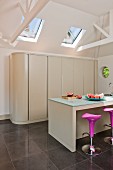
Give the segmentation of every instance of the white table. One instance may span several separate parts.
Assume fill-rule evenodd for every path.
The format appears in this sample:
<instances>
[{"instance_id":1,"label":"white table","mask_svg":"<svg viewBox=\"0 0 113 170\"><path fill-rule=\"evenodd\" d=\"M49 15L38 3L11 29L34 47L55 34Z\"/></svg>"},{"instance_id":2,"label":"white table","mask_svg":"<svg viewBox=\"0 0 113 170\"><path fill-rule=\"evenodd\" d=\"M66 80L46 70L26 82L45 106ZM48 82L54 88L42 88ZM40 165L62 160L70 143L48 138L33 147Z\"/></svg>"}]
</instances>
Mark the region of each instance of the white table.
<instances>
[{"instance_id":1,"label":"white table","mask_svg":"<svg viewBox=\"0 0 113 170\"><path fill-rule=\"evenodd\" d=\"M100 107L113 105L113 97L105 97L105 101L90 101L86 100L83 96L83 99L65 100L67 99L57 98L53 98L49 99L48 111L49 129L49 134L52 136L67 148L72 152L75 152L76 150L76 115L77 111L87 109L96 108Z\"/></svg>"}]
</instances>

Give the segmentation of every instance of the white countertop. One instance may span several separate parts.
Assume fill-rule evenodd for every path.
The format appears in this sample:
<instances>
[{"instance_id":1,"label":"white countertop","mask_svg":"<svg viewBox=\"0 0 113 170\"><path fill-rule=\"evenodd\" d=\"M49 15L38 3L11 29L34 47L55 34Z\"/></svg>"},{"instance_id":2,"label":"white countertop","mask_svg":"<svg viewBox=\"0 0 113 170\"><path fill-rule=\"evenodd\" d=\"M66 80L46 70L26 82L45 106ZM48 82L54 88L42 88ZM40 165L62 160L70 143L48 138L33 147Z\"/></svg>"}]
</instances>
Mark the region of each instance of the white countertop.
<instances>
[{"instance_id":1,"label":"white countertop","mask_svg":"<svg viewBox=\"0 0 113 170\"><path fill-rule=\"evenodd\" d=\"M85 98L85 96L82 96L82 99L69 99L69 100L61 98L50 98L49 100L53 101L67 105L71 106L72 107L76 107L80 106L89 105L103 103L103 104L107 102L113 102L113 96L106 97L106 95L103 100L96 101L92 101L91 99L91 101Z\"/></svg>"}]
</instances>

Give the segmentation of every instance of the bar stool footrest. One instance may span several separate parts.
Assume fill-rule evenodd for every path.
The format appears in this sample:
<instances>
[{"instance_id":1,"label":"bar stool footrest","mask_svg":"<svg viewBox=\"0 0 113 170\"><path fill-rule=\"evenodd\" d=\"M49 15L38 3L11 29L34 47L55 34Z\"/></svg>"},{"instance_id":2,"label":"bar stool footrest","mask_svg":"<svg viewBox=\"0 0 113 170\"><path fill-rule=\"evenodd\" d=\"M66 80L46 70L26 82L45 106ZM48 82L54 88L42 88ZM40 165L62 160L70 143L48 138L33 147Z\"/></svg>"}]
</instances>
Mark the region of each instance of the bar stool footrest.
<instances>
[{"instance_id":1,"label":"bar stool footrest","mask_svg":"<svg viewBox=\"0 0 113 170\"><path fill-rule=\"evenodd\" d=\"M101 153L101 149L98 147L94 147L94 149L95 151L91 153L91 148L90 150L91 146L88 144L83 146L82 145L82 150L85 154L93 156L99 155Z\"/></svg>"},{"instance_id":2,"label":"bar stool footrest","mask_svg":"<svg viewBox=\"0 0 113 170\"><path fill-rule=\"evenodd\" d=\"M111 124L104 124L104 126L109 127L111 127Z\"/></svg>"},{"instance_id":3,"label":"bar stool footrest","mask_svg":"<svg viewBox=\"0 0 113 170\"><path fill-rule=\"evenodd\" d=\"M91 135L87 132L85 132L81 134L83 135L81 136L87 135L85 136L89 136Z\"/></svg>"},{"instance_id":4,"label":"bar stool footrest","mask_svg":"<svg viewBox=\"0 0 113 170\"><path fill-rule=\"evenodd\" d=\"M104 140L105 142L111 145L113 145L113 137L105 137Z\"/></svg>"}]
</instances>

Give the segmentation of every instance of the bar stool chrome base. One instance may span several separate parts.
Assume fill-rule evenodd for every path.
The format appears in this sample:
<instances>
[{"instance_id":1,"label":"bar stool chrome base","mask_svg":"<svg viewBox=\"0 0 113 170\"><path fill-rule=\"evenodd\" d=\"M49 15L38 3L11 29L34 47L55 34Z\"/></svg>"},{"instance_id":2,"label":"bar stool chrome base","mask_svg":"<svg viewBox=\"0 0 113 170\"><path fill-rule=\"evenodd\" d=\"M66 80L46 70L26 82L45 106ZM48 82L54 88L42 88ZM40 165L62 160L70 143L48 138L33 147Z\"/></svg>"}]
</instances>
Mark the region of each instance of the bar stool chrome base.
<instances>
[{"instance_id":1,"label":"bar stool chrome base","mask_svg":"<svg viewBox=\"0 0 113 170\"><path fill-rule=\"evenodd\" d=\"M105 137L104 140L105 142L111 145L113 145L113 137Z\"/></svg>"},{"instance_id":2,"label":"bar stool chrome base","mask_svg":"<svg viewBox=\"0 0 113 170\"><path fill-rule=\"evenodd\" d=\"M85 154L95 156L100 154L101 153L101 149L98 147L94 148L94 150L93 152L90 148L92 147L88 144L83 146L82 145L82 150Z\"/></svg>"}]
</instances>

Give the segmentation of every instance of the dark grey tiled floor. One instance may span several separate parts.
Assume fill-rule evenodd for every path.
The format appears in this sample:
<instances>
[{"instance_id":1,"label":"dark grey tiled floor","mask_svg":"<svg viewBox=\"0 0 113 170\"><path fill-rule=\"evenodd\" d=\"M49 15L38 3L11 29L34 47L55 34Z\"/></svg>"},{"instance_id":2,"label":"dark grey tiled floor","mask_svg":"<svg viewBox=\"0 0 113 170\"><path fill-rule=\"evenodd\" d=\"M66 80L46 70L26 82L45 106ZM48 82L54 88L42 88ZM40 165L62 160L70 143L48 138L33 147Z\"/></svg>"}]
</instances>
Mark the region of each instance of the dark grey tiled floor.
<instances>
[{"instance_id":1,"label":"dark grey tiled floor","mask_svg":"<svg viewBox=\"0 0 113 170\"><path fill-rule=\"evenodd\" d=\"M6 121L0 121L0 170L85 170L113 170L113 147L107 144L103 140L105 136L109 136L110 134L110 130L100 133L96 134L94 140L94 145L97 146L101 147L102 151L102 152L99 156L91 157L84 154L81 150L81 146L85 144L89 143L89 139L87 136L86 138L77 140L77 151L74 153L72 153L63 146L52 137L48 134L47 122L33 123L35 124L25 125L16 125L12 124L9 120L4 120Z\"/></svg>"}]
</instances>

